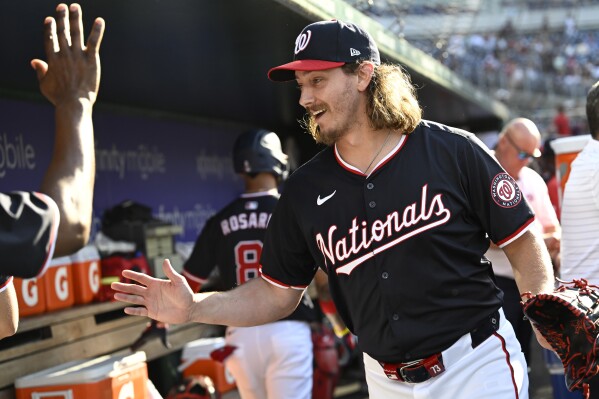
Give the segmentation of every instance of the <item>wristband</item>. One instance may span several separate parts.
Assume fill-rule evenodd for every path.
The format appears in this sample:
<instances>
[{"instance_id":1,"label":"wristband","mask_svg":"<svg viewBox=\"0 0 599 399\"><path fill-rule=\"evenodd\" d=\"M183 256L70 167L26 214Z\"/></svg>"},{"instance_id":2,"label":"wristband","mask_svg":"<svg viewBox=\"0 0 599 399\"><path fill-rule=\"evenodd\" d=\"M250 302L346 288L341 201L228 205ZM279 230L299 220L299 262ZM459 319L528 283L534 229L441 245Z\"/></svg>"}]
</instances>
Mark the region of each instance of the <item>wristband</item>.
<instances>
[{"instance_id":1,"label":"wristband","mask_svg":"<svg viewBox=\"0 0 599 399\"><path fill-rule=\"evenodd\" d=\"M350 330L346 327L342 329L339 329L335 327L333 327L334 332L335 334L338 338L342 338L346 335L350 333Z\"/></svg>"},{"instance_id":2,"label":"wristband","mask_svg":"<svg viewBox=\"0 0 599 399\"><path fill-rule=\"evenodd\" d=\"M323 313L326 315L336 314L337 312L336 306L332 300L321 300L320 299L319 304Z\"/></svg>"}]
</instances>

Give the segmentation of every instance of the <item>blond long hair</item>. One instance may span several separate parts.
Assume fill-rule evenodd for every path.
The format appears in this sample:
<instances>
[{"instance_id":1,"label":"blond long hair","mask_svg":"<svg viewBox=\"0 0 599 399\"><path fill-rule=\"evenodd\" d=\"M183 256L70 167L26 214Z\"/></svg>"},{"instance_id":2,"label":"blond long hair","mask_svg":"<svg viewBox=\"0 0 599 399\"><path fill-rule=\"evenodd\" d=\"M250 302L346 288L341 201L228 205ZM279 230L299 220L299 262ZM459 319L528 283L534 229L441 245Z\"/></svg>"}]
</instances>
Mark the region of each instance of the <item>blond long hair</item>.
<instances>
[{"instance_id":1,"label":"blond long hair","mask_svg":"<svg viewBox=\"0 0 599 399\"><path fill-rule=\"evenodd\" d=\"M411 133L421 120L422 114L410 76L405 72L401 66L392 64L382 64L375 67L367 92L368 99L367 104L367 112L370 125L374 130L398 130L406 134ZM326 143L321 136L318 125L308 112L300 122L300 123L313 137L317 143ZM346 64L341 67L345 74L357 74L361 63Z\"/></svg>"}]
</instances>

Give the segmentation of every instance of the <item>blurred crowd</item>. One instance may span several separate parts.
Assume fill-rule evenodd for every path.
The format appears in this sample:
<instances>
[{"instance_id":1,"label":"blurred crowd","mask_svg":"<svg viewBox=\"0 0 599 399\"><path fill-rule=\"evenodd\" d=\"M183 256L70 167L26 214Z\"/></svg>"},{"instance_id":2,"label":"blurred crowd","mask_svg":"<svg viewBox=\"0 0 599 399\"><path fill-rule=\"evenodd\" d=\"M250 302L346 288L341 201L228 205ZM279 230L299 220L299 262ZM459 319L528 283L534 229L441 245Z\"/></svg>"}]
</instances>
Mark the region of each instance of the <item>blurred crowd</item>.
<instances>
[{"instance_id":1,"label":"blurred crowd","mask_svg":"<svg viewBox=\"0 0 599 399\"><path fill-rule=\"evenodd\" d=\"M599 4L599 0L528 0L524 1L520 0L504 0L501 2L502 6L517 6L521 7L524 6L530 9L536 10L534 9L544 10L548 8L556 8L560 7L565 8L571 8L588 5Z\"/></svg>"},{"instance_id":2,"label":"blurred crowd","mask_svg":"<svg viewBox=\"0 0 599 399\"><path fill-rule=\"evenodd\" d=\"M448 0L440 0L424 2L420 1L408 1L396 2L389 0L345 0L358 9L367 13L381 16L391 12L404 15L431 15L467 13L478 13L480 8L491 7L497 7L503 9L509 9L546 10L550 8L566 8L570 9L599 4L599 0L503 0L487 1L482 4L480 2Z\"/></svg>"},{"instance_id":3,"label":"blurred crowd","mask_svg":"<svg viewBox=\"0 0 599 399\"><path fill-rule=\"evenodd\" d=\"M521 91L579 98L583 98L592 84L599 78L599 30L578 30L572 17L566 17L562 31L554 31L544 28L537 32L524 33L516 31L508 21L499 32L486 34L452 35L446 38L434 38L410 40L410 42L480 88L493 89L496 96L501 100L508 99L512 92Z\"/></svg>"}]
</instances>

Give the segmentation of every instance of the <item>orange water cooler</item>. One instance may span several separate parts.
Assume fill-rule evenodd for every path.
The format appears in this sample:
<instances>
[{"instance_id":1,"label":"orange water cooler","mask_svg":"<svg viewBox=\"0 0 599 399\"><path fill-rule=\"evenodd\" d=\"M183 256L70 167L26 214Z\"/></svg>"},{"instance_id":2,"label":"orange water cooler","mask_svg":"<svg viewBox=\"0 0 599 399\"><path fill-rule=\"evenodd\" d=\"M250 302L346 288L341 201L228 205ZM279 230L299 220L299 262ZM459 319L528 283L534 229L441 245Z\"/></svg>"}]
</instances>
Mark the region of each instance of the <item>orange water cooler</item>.
<instances>
[{"instance_id":1,"label":"orange water cooler","mask_svg":"<svg viewBox=\"0 0 599 399\"><path fill-rule=\"evenodd\" d=\"M45 312L46 306L44 276L40 278L35 278L27 279L15 278L13 280L18 302L20 317L24 317L39 314Z\"/></svg>"},{"instance_id":2,"label":"orange water cooler","mask_svg":"<svg viewBox=\"0 0 599 399\"><path fill-rule=\"evenodd\" d=\"M98 295L100 287L101 274L100 259L100 255L97 249L94 245L88 245L83 248L74 254L70 256L73 279L73 288L74 302L76 305L89 303L98 299Z\"/></svg>"},{"instance_id":3,"label":"orange water cooler","mask_svg":"<svg viewBox=\"0 0 599 399\"><path fill-rule=\"evenodd\" d=\"M203 375L211 378L217 391L223 393L230 391L236 388L236 384L234 378L222 363L214 360L210 357L210 353L214 350L221 348L225 345L225 340L222 336L215 338L204 338L190 342L183 347L181 358L182 363L179 367L179 371L182 371L184 377L196 375Z\"/></svg>"},{"instance_id":4,"label":"orange water cooler","mask_svg":"<svg viewBox=\"0 0 599 399\"><path fill-rule=\"evenodd\" d=\"M74 299L73 282L71 260L69 256L65 256L52 259L42 279L44 283L46 303L46 311L50 312L56 310L71 307L74 303Z\"/></svg>"},{"instance_id":5,"label":"orange water cooler","mask_svg":"<svg viewBox=\"0 0 599 399\"><path fill-rule=\"evenodd\" d=\"M554 139L550 144L555 153L556 172L556 176L558 184L558 195L560 206L562 205L564 189L570 173L570 168L571 164L578 154L587 144L591 137L590 135L580 135Z\"/></svg>"},{"instance_id":6,"label":"orange water cooler","mask_svg":"<svg viewBox=\"0 0 599 399\"><path fill-rule=\"evenodd\" d=\"M44 370L19 378L14 382L16 399L38 399L42 398L63 399L149 399L147 392L148 378L145 352L137 352L131 355L123 356L104 356L94 359L78 361L73 361Z\"/></svg>"}]
</instances>

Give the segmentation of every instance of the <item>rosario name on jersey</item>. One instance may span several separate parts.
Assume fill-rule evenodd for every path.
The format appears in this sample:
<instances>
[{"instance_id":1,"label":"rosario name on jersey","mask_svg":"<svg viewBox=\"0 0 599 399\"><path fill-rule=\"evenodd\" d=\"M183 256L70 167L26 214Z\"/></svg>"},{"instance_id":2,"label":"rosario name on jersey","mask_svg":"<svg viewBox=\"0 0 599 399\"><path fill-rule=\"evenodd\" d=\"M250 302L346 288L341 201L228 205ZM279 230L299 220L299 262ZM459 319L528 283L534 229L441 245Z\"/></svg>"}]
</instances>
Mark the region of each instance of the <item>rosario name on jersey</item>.
<instances>
[{"instance_id":1,"label":"rosario name on jersey","mask_svg":"<svg viewBox=\"0 0 599 399\"><path fill-rule=\"evenodd\" d=\"M361 349L379 361L396 362L422 358L445 349L502 305L502 293L494 284L491 265L483 256L491 240L502 248L525 232L535 218L513 178L505 172L482 142L472 133L423 120L413 133L403 136L393 151L384 158L368 176L342 160L335 147L325 149L297 170L290 178L270 222L261 261L263 278L278 286L302 289L313 279L315 265L328 273L331 291L339 312L352 332L358 336Z\"/></svg>"},{"instance_id":2,"label":"rosario name on jersey","mask_svg":"<svg viewBox=\"0 0 599 399\"><path fill-rule=\"evenodd\" d=\"M189 281L204 284L214 269L218 267L220 279L217 288L225 290L231 289L260 275L260 259L265 233L273 210L280 195L274 190L269 192L251 193L243 194L209 219L195 243L192 253L183 266L183 274ZM314 317L313 304L305 294L303 301L296 311L287 319L312 321Z\"/></svg>"}]
</instances>

